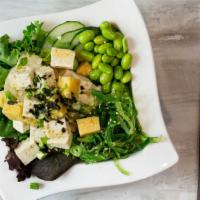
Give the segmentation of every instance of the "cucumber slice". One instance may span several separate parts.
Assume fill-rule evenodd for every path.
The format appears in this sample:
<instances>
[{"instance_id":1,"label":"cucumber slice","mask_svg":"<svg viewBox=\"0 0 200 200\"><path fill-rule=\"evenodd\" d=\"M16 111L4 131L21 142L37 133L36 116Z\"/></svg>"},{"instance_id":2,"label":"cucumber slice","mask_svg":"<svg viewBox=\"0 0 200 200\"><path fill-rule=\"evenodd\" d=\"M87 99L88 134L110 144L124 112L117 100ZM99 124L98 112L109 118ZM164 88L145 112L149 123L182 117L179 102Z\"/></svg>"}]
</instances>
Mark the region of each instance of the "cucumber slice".
<instances>
[{"instance_id":1,"label":"cucumber slice","mask_svg":"<svg viewBox=\"0 0 200 200\"><path fill-rule=\"evenodd\" d=\"M80 44L79 41L79 36L81 32L76 35L74 37L71 42L70 47L70 49L73 49ZM99 28L93 27L85 27L84 31L87 30L94 30L96 33L96 35L100 33L100 32Z\"/></svg>"},{"instance_id":2,"label":"cucumber slice","mask_svg":"<svg viewBox=\"0 0 200 200\"><path fill-rule=\"evenodd\" d=\"M47 36L45 40L44 44L42 48L42 52L51 48L56 40L63 34L67 32L73 31L84 27L85 26L81 23L77 21L67 21L63 23L58 25L51 30Z\"/></svg>"},{"instance_id":3,"label":"cucumber slice","mask_svg":"<svg viewBox=\"0 0 200 200\"><path fill-rule=\"evenodd\" d=\"M54 47L61 48L70 48L70 45L72 40L76 35L85 30L85 28L80 28L80 29L73 31L68 32L63 34L61 37L61 39L57 39L53 45Z\"/></svg>"}]
</instances>

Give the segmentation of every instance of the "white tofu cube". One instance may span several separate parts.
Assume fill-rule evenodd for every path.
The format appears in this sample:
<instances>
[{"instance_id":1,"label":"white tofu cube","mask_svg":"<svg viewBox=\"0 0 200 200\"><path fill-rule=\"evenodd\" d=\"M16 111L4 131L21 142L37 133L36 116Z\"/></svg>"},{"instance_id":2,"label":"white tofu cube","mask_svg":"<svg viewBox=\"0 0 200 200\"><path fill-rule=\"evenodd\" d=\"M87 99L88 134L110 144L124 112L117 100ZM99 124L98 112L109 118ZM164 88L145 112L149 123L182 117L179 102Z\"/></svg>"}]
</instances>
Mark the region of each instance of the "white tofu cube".
<instances>
[{"instance_id":1,"label":"white tofu cube","mask_svg":"<svg viewBox=\"0 0 200 200\"><path fill-rule=\"evenodd\" d=\"M69 149L71 145L73 134L72 136L71 130L69 125L66 121L65 119L62 119L58 121L53 120L47 123L45 123L46 134L48 138L49 138L47 142L48 146L52 148L54 147L64 149Z\"/></svg>"},{"instance_id":2,"label":"white tofu cube","mask_svg":"<svg viewBox=\"0 0 200 200\"><path fill-rule=\"evenodd\" d=\"M19 121L13 120L13 128L18 131L18 132L23 133L29 130L30 126L27 124L23 122Z\"/></svg>"},{"instance_id":3,"label":"white tofu cube","mask_svg":"<svg viewBox=\"0 0 200 200\"><path fill-rule=\"evenodd\" d=\"M22 116L25 117L33 119L35 119L35 116L31 113L30 109L31 110L33 109L34 111L34 105L37 105L38 103L38 101L37 100L29 99L26 97L24 98L23 107L23 111Z\"/></svg>"},{"instance_id":4,"label":"white tofu cube","mask_svg":"<svg viewBox=\"0 0 200 200\"><path fill-rule=\"evenodd\" d=\"M46 130L43 128L39 128L32 126L30 128L30 139L34 141L39 143L39 142L41 138L46 136Z\"/></svg>"},{"instance_id":5,"label":"white tofu cube","mask_svg":"<svg viewBox=\"0 0 200 200\"><path fill-rule=\"evenodd\" d=\"M41 66L43 67L38 68L35 73L37 73L35 74L42 78L43 82L47 84L49 87L53 87L56 86L56 79L54 71L51 67L45 66Z\"/></svg>"},{"instance_id":6,"label":"white tofu cube","mask_svg":"<svg viewBox=\"0 0 200 200\"><path fill-rule=\"evenodd\" d=\"M25 165L29 164L32 161L36 158L38 153L39 153L39 148L36 143L28 138L27 140L21 142L15 150L15 152L18 157L22 162Z\"/></svg>"},{"instance_id":7,"label":"white tofu cube","mask_svg":"<svg viewBox=\"0 0 200 200\"><path fill-rule=\"evenodd\" d=\"M54 46L51 50L51 66L53 67L64 68L73 69L75 56L75 51L73 51L68 49L64 49L54 48Z\"/></svg>"},{"instance_id":8,"label":"white tofu cube","mask_svg":"<svg viewBox=\"0 0 200 200\"><path fill-rule=\"evenodd\" d=\"M62 119L58 120L53 120L49 122L45 123L45 126L44 124L46 131L47 137L50 138L57 138L62 136L66 134L70 134L71 132L70 126L69 125L66 121L65 119Z\"/></svg>"},{"instance_id":9,"label":"white tofu cube","mask_svg":"<svg viewBox=\"0 0 200 200\"><path fill-rule=\"evenodd\" d=\"M16 89L17 90L23 90L29 86L33 84L32 83L34 75L34 69L32 68L27 67L29 66L25 66L25 67L19 70L16 70L11 73L9 77L8 75L9 80L12 85L12 87Z\"/></svg>"},{"instance_id":10,"label":"white tofu cube","mask_svg":"<svg viewBox=\"0 0 200 200\"><path fill-rule=\"evenodd\" d=\"M67 134L64 134L63 136L55 138L48 139L47 143L49 145L47 146L54 147L64 149L69 149L71 145L73 136L73 134L71 133Z\"/></svg>"}]
</instances>

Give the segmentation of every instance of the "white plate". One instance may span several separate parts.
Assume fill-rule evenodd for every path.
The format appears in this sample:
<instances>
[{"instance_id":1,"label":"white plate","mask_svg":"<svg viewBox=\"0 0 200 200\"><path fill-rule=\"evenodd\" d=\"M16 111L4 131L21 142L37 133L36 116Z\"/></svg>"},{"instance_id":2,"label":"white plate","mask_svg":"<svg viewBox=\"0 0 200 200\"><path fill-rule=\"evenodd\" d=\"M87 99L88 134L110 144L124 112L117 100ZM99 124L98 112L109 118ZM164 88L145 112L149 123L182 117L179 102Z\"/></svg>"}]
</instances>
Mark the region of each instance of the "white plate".
<instances>
[{"instance_id":1,"label":"white plate","mask_svg":"<svg viewBox=\"0 0 200 200\"><path fill-rule=\"evenodd\" d=\"M118 172L112 161L89 165L79 164L73 167L62 176L53 182L45 182L33 177L23 182L17 183L14 173L8 170L8 166L3 161L7 151L2 142L0 145L0 192L4 200L12 200L16 199L25 200L34 200L51 194L70 190L91 188L98 187L122 184L140 180L158 173L168 168L177 162L178 156L169 138L162 116L159 102L155 74L155 69L149 37L142 17L138 9L132 0L104 0L94 4L78 9L70 11L46 15L30 17L12 20L0 23L0 35L6 33L15 39L21 37L22 29L32 21L37 20L44 21L47 28L50 28L64 21L71 20L76 20L92 26L98 26L102 21L107 20L116 23L128 38L130 50L135 56L134 66L132 70L134 77L132 85L136 106L139 112L139 119L145 131L152 136L160 136L161 134L167 137L166 141L156 144L150 145L142 151L129 157L129 158L119 161L128 171L132 172L130 176L125 176ZM44 187L38 191L28 190L28 184L33 181L44 183Z\"/></svg>"}]
</instances>

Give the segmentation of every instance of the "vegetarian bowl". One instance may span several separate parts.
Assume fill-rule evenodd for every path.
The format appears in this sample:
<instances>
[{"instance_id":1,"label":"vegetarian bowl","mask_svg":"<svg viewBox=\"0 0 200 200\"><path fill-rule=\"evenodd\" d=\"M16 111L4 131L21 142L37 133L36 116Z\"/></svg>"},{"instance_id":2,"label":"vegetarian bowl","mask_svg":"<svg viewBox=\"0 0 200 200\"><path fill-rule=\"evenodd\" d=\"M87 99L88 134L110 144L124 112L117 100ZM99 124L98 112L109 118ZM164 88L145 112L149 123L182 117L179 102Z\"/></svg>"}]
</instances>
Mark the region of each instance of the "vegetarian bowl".
<instances>
[{"instance_id":1,"label":"vegetarian bowl","mask_svg":"<svg viewBox=\"0 0 200 200\"><path fill-rule=\"evenodd\" d=\"M74 164L80 162L93 163L124 158L143 149L149 144L161 141L159 137L150 137L143 130L138 119L130 84L132 77L130 70L133 55L129 53L127 39L120 29L107 21L102 22L99 27L89 27L78 21L68 21L54 27L49 31L44 30L42 22L34 21L23 30L23 39L10 42L8 34L0 37L2 70L7 71L2 79L2 89L0 94L2 126L1 135L9 150L5 159L11 170L16 170L18 181L22 181L32 174L44 180L53 181ZM30 185L30 189L38 189L38 184ZM122 173L128 173L118 167Z\"/></svg>"},{"instance_id":2,"label":"vegetarian bowl","mask_svg":"<svg viewBox=\"0 0 200 200\"><path fill-rule=\"evenodd\" d=\"M22 39L10 40L7 35L1 36L2 86L1 99L2 115L2 135L6 144L10 149L6 158L11 170L15 169L18 173L17 177L20 182L32 174L44 180L55 180L46 184L36 193L31 193L34 198L65 190L119 184L137 180L156 173L170 166L177 160L177 156L167 136L166 130L161 117L155 83L155 77L148 37L142 21L134 4L128 0L123 3L119 1L113 10L112 14L107 12L112 6L113 1L102 2L83 9L61 14L29 18L21 21L21 28L29 24L24 30ZM22 188L30 184L31 189L38 189L42 181L33 177L23 183L16 186L26 196L30 193ZM119 19L117 15L119 9L130 10L135 10L137 23L127 22L127 17L133 18L128 14ZM12 196L0 181L0 187L6 196ZM98 20L89 19L88 10L96 15ZM101 17L101 11L97 12L97 8L107 13L107 18ZM14 182L10 174L5 177L9 183ZM54 26L47 28L46 21L53 22ZM12 36L11 28L7 28L4 32ZM132 31L133 24L142 32ZM126 170L122 169L117 160L122 158L121 162ZM165 136L165 141L160 143L161 135ZM0 175L7 170L4 164ZM14 22L6 22L6 28ZM81 20L78 14L82 13ZM87 183L83 182L85 176ZM135 46L131 45L134 40ZM114 162L117 168L113 167ZM120 169L120 174L116 169ZM90 163L86 165L82 163Z\"/></svg>"}]
</instances>

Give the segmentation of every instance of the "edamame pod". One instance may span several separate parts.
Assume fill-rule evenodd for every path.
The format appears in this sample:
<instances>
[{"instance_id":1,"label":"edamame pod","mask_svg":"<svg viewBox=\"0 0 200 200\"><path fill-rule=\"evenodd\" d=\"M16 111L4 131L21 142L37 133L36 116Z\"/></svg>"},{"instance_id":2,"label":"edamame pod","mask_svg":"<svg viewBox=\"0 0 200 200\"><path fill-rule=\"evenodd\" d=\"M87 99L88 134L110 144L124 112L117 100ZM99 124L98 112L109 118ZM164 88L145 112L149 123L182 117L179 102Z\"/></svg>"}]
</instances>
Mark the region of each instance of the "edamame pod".
<instances>
[{"instance_id":1,"label":"edamame pod","mask_svg":"<svg viewBox=\"0 0 200 200\"><path fill-rule=\"evenodd\" d=\"M103 73L112 74L113 74L113 70L111 66L105 63L100 63L98 67Z\"/></svg>"},{"instance_id":2,"label":"edamame pod","mask_svg":"<svg viewBox=\"0 0 200 200\"><path fill-rule=\"evenodd\" d=\"M126 70L130 69L132 60L132 55L129 53L128 53L124 55L121 61L121 65L124 70Z\"/></svg>"},{"instance_id":3,"label":"edamame pod","mask_svg":"<svg viewBox=\"0 0 200 200\"><path fill-rule=\"evenodd\" d=\"M79 39L80 43L83 44L84 44L94 39L95 35L95 32L92 30L87 30L83 31L81 34L80 32Z\"/></svg>"},{"instance_id":4,"label":"edamame pod","mask_svg":"<svg viewBox=\"0 0 200 200\"><path fill-rule=\"evenodd\" d=\"M98 68L99 63L101 62L101 58L102 58L101 54L99 54L95 56L92 62L92 68L94 69Z\"/></svg>"},{"instance_id":5,"label":"edamame pod","mask_svg":"<svg viewBox=\"0 0 200 200\"><path fill-rule=\"evenodd\" d=\"M123 76L123 70L121 66L117 66L116 68L115 66L114 73L114 78L118 80L120 80Z\"/></svg>"},{"instance_id":6,"label":"edamame pod","mask_svg":"<svg viewBox=\"0 0 200 200\"><path fill-rule=\"evenodd\" d=\"M75 47L75 51L78 51L76 52L83 50L83 46L84 45L80 44L79 45Z\"/></svg>"},{"instance_id":7,"label":"edamame pod","mask_svg":"<svg viewBox=\"0 0 200 200\"><path fill-rule=\"evenodd\" d=\"M124 55L124 53L123 52L119 52L117 55L117 58L121 59Z\"/></svg>"},{"instance_id":8,"label":"edamame pod","mask_svg":"<svg viewBox=\"0 0 200 200\"><path fill-rule=\"evenodd\" d=\"M116 32L115 32L110 28L106 28L108 29L103 29L102 32L102 34L106 39L111 40L115 40L116 38Z\"/></svg>"},{"instance_id":9,"label":"edamame pod","mask_svg":"<svg viewBox=\"0 0 200 200\"><path fill-rule=\"evenodd\" d=\"M114 75L106 73L102 73L100 77L100 83L103 85L108 83L112 80L112 76Z\"/></svg>"},{"instance_id":10,"label":"edamame pod","mask_svg":"<svg viewBox=\"0 0 200 200\"><path fill-rule=\"evenodd\" d=\"M119 62L119 59L118 58L114 58L111 64L111 66L117 66Z\"/></svg>"},{"instance_id":11,"label":"edamame pod","mask_svg":"<svg viewBox=\"0 0 200 200\"><path fill-rule=\"evenodd\" d=\"M132 77L132 75L130 71L126 71L122 77L121 80L122 83L125 84L131 81Z\"/></svg>"},{"instance_id":12,"label":"edamame pod","mask_svg":"<svg viewBox=\"0 0 200 200\"><path fill-rule=\"evenodd\" d=\"M94 47L94 43L91 41L89 42L88 42L84 45L84 49L88 51L93 51Z\"/></svg>"},{"instance_id":13,"label":"edamame pod","mask_svg":"<svg viewBox=\"0 0 200 200\"><path fill-rule=\"evenodd\" d=\"M116 56L117 54L116 48L115 50L113 47L109 47L108 49L107 47L106 54L109 56Z\"/></svg>"},{"instance_id":14,"label":"edamame pod","mask_svg":"<svg viewBox=\"0 0 200 200\"><path fill-rule=\"evenodd\" d=\"M98 69L94 69L90 72L89 76L91 80L95 81L99 81L101 75L101 71Z\"/></svg>"},{"instance_id":15,"label":"edamame pod","mask_svg":"<svg viewBox=\"0 0 200 200\"><path fill-rule=\"evenodd\" d=\"M100 28L101 30L109 28L112 28L112 25L107 21L105 21L100 24Z\"/></svg>"},{"instance_id":16,"label":"edamame pod","mask_svg":"<svg viewBox=\"0 0 200 200\"><path fill-rule=\"evenodd\" d=\"M123 47L122 43L122 39L120 38L118 38L114 40L113 43L114 47L117 51L121 51Z\"/></svg>"},{"instance_id":17,"label":"edamame pod","mask_svg":"<svg viewBox=\"0 0 200 200\"><path fill-rule=\"evenodd\" d=\"M126 39L125 36L122 40L123 51L125 54L128 50L128 44Z\"/></svg>"},{"instance_id":18,"label":"edamame pod","mask_svg":"<svg viewBox=\"0 0 200 200\"><path fill-rule=\"evenodd\" d=\"M99 45L96 45L94 48L94 52L97 53L98 53Z\"/></svg>"},{"instance_id":19,"label":"edamame pod","mask_svg":"<svg viewBox=\"0 0 200 200\"><path fill-rule=\"evenodd\" d=\"M98 49L98 52L101 54L105 54L107 49L107 48L112 47L112 44L110 43L106 43L101 45L100 45Z\"/></svg>"},{"instance_id":20,"label":"edamame pod","mask_svg":"<svg viewBox=\"0 0 200 200\"><path fill-rule=\"evenodd\" d=\"M94 43L98 45L99 45L103 44L107 42L107 39L101 35L99 35L94 38Z\"/></svg>"},{"instance_id":21,"label":"edamame pod","mask_svg":"<svg viewBox=\"0 0 200 200\"><path fill-rule=\"evenodd\" d=\"M102 61L105 63L111 63L113 59L113 57L111 56L109 56L105 54L102 56Z\"/></svg>"}]
</instances>

